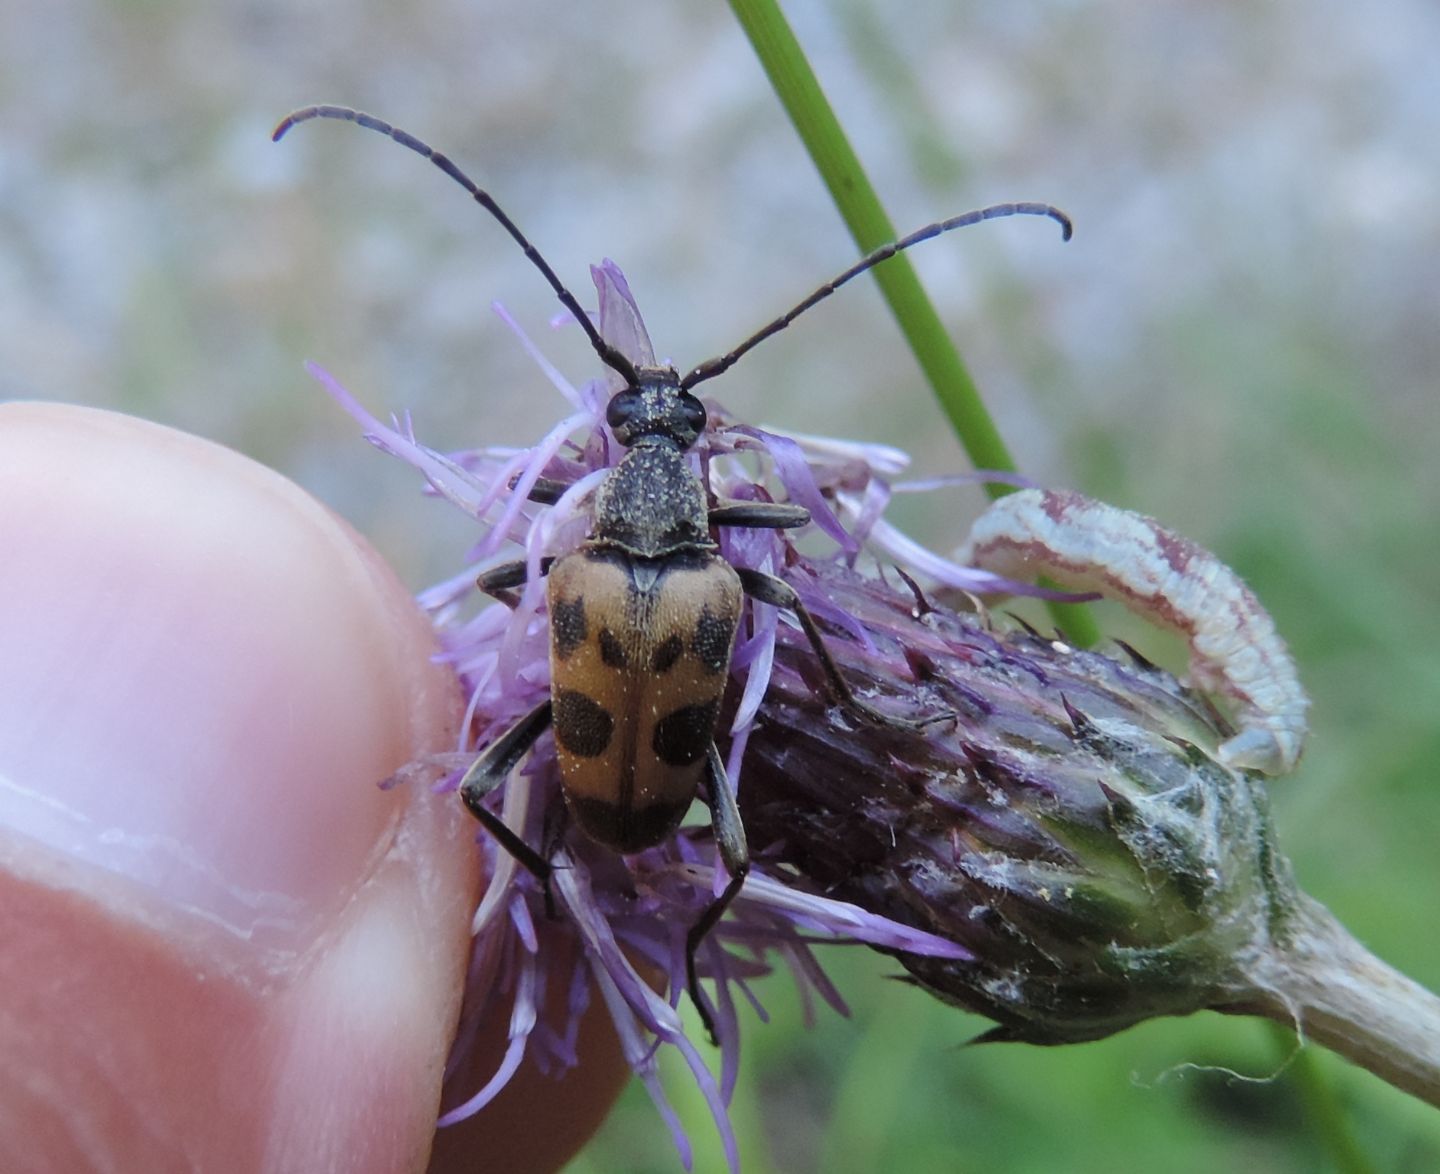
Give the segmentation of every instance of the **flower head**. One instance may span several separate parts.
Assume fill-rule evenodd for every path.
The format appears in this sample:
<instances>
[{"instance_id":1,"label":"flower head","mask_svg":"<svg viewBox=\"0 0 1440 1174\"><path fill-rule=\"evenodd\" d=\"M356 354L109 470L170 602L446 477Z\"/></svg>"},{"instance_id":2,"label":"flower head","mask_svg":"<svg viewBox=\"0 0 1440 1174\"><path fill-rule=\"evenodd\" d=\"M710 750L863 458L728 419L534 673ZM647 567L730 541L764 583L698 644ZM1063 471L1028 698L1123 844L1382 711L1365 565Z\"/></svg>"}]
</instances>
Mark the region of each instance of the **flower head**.
<instances>
[{"instance_id":1,"label":"flower head","mask_svg":"<svg viewBox=\"0 0 1440 1174\"><path fill-rule=\"evenodd\" d=\"M782 961L805 992L845 1011L812 954L815 942L859 941L902 954L964 960L967 947L804 887L760 856L724 920L704 940L697 959L700 974L714 980L717 1001L712 1013L722 1057L718 1080L687 1035L677 1008L685 989L685 937L726 881L709 828L685 828L657 847L622 858L564 826L560 781L552 742L544 736L491 800L509 828L562 863L549 882L560 929L583 947L566 953L568 972L540 949L535 920L547 916L544 886L486 833L476 837L489 880L474 922L475 943L466 1024L503 1012L497 1000L510 1000L511 1048L486 1086L460 1094L441 1122L473 1114L501 1089L527 1053L544 1066L573 1066L577 1024L594 991L606 1002L628 1058L673 1130L686 1165L689 1149L660 1088L655 1062L656 1046L672 1046L683 1056L710 1106L734 1167L739 1163L725 1108L737 1074L740 1001L759 1005L749 983ZM378 447L418 468L432 492L464 510L481 528L464 570L421 595L470 700L465 742L441 764L449 769L441 787L453 789L479 747L487 746L546 697L550 684L542 562L578 548L590 531L590 506L596 488L625 452L604 419L606 404L621 382L616 374L575 389L521 337L573 410L530 449L485 448L444 455L420 443L407 420L390 427L373 418L325 372L311 368ZM969 590L988 589L999 580L921 550L882 519L891 477L905 467L905 455L879 446L784 436L738 422L708 401L709 426L689 455L693 470L716 499L789 500L808 508L813 522L804 532L721 528L719 552L734 565L783 576L798 588L815 617L860 649L873 647L864 625L815 589L814 560L854 563L866 544L907 556L947 585ZM742 794L746 751L789 627L773 607L751 605L731 659L732 682L720 734L728 737L727 774ZM619 268L608 262L592 270L599 297L599 332L637 366L653 366L653 349ZM497 603L469 613L477 573L518 556L527 563L528 577L510 607ZM549 1023L538 1014L545 990L557 983L571 993L565 1022ZM529 493L542 480L568 486L552 505L536 506ZM894 697L896 714L925 715L927 701L919 695ZM419 778L434 762L409 767L396 781ZM802 557L797 542L826 552Z\"/></svg>"},{"instance_id":2,"label":"flower head","mask_svg":"<svg viewBox=\"0 0 1440 1174\"><path fill-rule=\"evenodd\" d=\"M1287 865L1274 846L1264 786L1258 777L1222 766L1216 751L1233 731L1207 702L1134 653L1128 663L1020 628L997 632L978 619L934 608L914 588L832 565L812 568L816 587L860 622L875 644L862 669L850 645L836 644L843 672L869 671L879 688L923 688L960 715L954 735L915 740L880 729L859 735L831 721L805 681L813 671L807 650L787 640L778 651L763 723L751 738L741 808L750 833L812 886L966 946L965 959L895 953L915 982L944 999L998 1021L986 1039L1056 1044L1101 1038L1151 1017L1225 1007L1254 987L1251 965L1293 913L1297 897Z\"/></svg>"},{"instance_id":3,"label":"flower head","mask_svg":"<svg viewBox=\"0 0 1440 1174\"><path fill-rule=\"evenodd\" d=\"M861 941L898 958L918 985L999 1022L989 1038L1058 1043L1101 1037L1145 1018L1223 1004L1244 988L1236 964L1294 904L1288 869L1272 849L1264 793L1252 778L1221 766L1215 751L1232 731L1209 704L1136 655L1127 663L936 605L905 572L878 565L875 554L903 563L945 591L1046 593L944 559L908 539L883 518L904 454L879 446L778 434L738 422L711 401L708 427L687 458L714 499L793 501L812 515L804 532L721 527L719 550L734 565L782 576L827 631L827 649L867 706L902 718L951 717L927 728L858 723L830 693L813 647L776 608L752 603L737 639L720 732L752 849L752 870L733 905L698 950L698 972L713 981L721 1074L712 1074L681 1022L686 935L727 882L709 828L685 827L660 845L622 858L567 825L553 744L544 736L490 800L506 825L557 863L550 892L485 832L476 837L490 879L475 918L471 989L457 1049L464 1049L471 1024L510 1008L511 1045L483 1088L455 1091L442 1123L469 1115L493 1098L528 1053L545 1068L573 1066L579 1018L597 991L612 1016L626 1056L670 1125L687 1166L690 1151L656 1076L657 1047L677 1049L706 1098L734 1169L739 1159L725 1110L738 1066L739 1001L757 1004L750 982L783 961L803 990L845 1011L811 951L817 941ZM542 560L563 556L587 539L592 494L623 453L604 417L619 377L574 388L540 360L573 410L531 449L435 453L403 426L383 426L322 372L319 376L378 446L419 468L433 492L470 513L482 532L463 571L421 596L471 700L466 740L445 762L450 790L475 756L547 697L550 683ZM622 274L611 262L594 269L601 334L638 366L654 365L650 343ZM529 575L514 600L466 614L477 573L521 552ZM552 957L535 926L553 901L556 925L582 947ZM549 1023L538 1011L554 983L568 992L568 1015ZM554 499L538 506L528 496L543 477Z\"/></svg>"}]
</instances>

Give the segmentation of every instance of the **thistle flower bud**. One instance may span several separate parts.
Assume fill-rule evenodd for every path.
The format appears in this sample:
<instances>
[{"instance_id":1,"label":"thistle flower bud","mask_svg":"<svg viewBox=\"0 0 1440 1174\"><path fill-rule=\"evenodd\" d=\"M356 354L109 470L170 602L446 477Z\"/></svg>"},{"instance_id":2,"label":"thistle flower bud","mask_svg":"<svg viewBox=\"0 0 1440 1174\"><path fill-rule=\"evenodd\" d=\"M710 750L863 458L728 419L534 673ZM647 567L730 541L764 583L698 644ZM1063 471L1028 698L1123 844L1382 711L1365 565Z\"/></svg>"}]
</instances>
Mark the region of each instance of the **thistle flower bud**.
<instances>
[{"instance_id":1,"label":"thistle flower bud","mask_svg":"<svg viewBox=\"0 0 1440 1174\"><path fill-rule=\"evenodd\" d=\"M784 639L766 704L750 740L741 805L747 829L768 862L787 864L818 890L965 946L970 957L957 960L895 953L915 982L943 999L998 1021L986 1038L1055 1044L1102 1038L1150 1017L1224 1005L1254 985L1244 978L1242 960L1262 949L1297 899L1287 865L1275 852L1266 796L1259 778L1221 766L1213 751L1233 733L1208 703L1135 654L1126 663L1021 629L996 631L981 617L935 608L917 591L831 564L806 568L811 591L859 622L868 640L832 642L846 678L868 682L873 703L888 697L916 714L954 710L954 723L916 735L893 729L857 729L813 687L819 671L802 639Z\"/></svg>"}]
</instances>

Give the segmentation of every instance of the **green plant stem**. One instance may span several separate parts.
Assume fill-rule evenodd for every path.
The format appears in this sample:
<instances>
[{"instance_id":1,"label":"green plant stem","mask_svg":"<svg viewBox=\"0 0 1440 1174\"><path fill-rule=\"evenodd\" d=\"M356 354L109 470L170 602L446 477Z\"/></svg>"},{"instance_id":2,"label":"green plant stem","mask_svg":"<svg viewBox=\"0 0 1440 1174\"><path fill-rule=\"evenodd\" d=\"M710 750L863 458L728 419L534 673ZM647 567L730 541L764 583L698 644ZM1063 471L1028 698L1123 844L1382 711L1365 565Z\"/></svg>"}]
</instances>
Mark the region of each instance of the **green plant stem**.
<instances>
[{"instance_id":1,"label":"green plant stem","mask_svg":"<svg viewBox=\"0 0 1440 1174\"><path fill-rule=\"evenodd\" d=\"M1276 1049L1281 1062L1289 1065L1286 1071L1304 1103L1306 1115L1318 1143L1326 1152L1338 1174L1378 1174L1353 1135L1347 1113L1327 1076L1319 1070L1314 1050L1303 1047L1292 1028L1273 1021L1268 1024L1276 1044Z\"/></svg>"},{"instance_id":2,"label":"green plant stem","mask_svg":"<svg viewBox=\"0 0 1440 1174\"><path fill-rule=\"evenodd\" d=\"M730 0L732 8L751 41L775 91L814 162L855 242L866 253L898 236L789 26L774 0ZM974 466L984 469L1015 471L1014 460L983 404L975 384L922 287L908 259L901 254L874 269L874 278ZM1009 486L989 485L986 490L994 497L1009 491Z\"/></svg>"},{"instance_id":3,"label":"green plant stem","mask_svg":"<svg viewBox=\"0 0 1440 1174\"><path fill-rule=\"evenodd\" d=\"M730 0L731 6L858 247L865 253L897 238L897 234L776 0ZM1015 462L985 406L976 385L907 258L901 254L876 267L872 273L905 338L972 464L978 469L1014 472ZM1093 644L1100 634L1087 610L1075 604L1050 604L1051 612L1070 640L1083 645ZM1011 487L990 482L984 488L993 499L1012 491Z\"/></svg>"}]
</instances>

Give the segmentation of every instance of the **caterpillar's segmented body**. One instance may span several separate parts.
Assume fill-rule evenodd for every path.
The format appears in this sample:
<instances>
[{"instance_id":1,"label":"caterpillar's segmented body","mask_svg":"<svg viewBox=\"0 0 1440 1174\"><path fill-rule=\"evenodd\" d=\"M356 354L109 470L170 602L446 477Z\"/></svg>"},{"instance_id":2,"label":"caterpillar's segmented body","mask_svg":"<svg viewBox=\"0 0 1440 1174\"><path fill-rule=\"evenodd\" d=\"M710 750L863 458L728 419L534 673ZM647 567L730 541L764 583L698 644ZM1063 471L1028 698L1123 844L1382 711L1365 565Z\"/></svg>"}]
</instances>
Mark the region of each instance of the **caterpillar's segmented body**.
<instances>
[{"instance_id":1,"label":"caterpillar's segmented body","mask_svg":"<svg viewBox=\"0 0 1440 1174\"><path fill-rule=\"evenodd\" d=\"M958 558L968 564L1019 580L1045 575L1069 588L1097 591L1188 640L1192 683L1232 701L1239 732L1219 746L1216 757L1227 766L1277 774L1291 770L1298 762L1308 730L1306 715L1309 704L1292 659L1271 618L1247 585L1212 553L1147 517L1067 491L1027 489L1002 497L977 519Z\"/></svg>"}]
</instances>

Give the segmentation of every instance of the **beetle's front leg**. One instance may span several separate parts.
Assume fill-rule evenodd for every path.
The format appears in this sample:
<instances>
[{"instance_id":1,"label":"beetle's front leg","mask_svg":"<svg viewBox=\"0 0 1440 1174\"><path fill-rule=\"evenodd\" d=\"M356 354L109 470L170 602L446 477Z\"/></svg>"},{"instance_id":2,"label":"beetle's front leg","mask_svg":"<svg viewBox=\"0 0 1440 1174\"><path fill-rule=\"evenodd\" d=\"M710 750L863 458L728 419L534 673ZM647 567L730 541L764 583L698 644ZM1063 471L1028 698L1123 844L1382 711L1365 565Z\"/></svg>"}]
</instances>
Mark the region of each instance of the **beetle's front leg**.
<instances>
[{"instance_id":1,"label":"beetle's front leg","mask_svg":"<svg viewBox=\"0 0 1440 1174\"><path fill-rule=\"evenodd\" d=\"M730 526L748 528L791 529L806 526L811 520L811 514L805 507L787 503L740 501L724 501L709 509L708 520L711 526Z\"/></svg>"},{"instance_id":2,"label":"beetle's front leg","mask_svg":"<svg viewBox=\"0 0 1440 1174\"><path fill-rule=\"evenodd\" d=\"M475 583L481 591L503 603L513 610L519 603L513 589L526 583L528 578L527 561L522 559L498 565L479 575ZM550 478L541 477L537 479L528 492L527 499L540 505L554 505L570 487L569 483ZM541 561L541 574L546 574L554 558L546 558ZM518 475L508 483L512 489L519 483Z\"/></svg>"},{"instance_id":3,"label":"beetle's front leg","mask_svg":"<svg viewBox=\"0 0 1440 1174\"><path fill-rule=\"evenodd\" d=\"M737 567L743 590L755 600L793 611L818 659L829 683L842 705L869 722L906 730L917 730L936 723L954 719L955 713L947 711L919 720L898 718L876 709L860 699L844 679L825 646L815 621L793 588L781 579L757 570Z\"/></svg>"},{"instance_id":4,"label":"beetle's front leg","mask_svg":"<svg viewBox=\"0 0 1440 1174\"><path fill-rule=\"evenodd\" d=\"M519 599L514 592L514 588L522 586L528 581L528 565L526 560L521 559L497 565L477 576L476 584L479 589L512 609L518 606ZM540 568L542 576L547 574L554 560L553 556L541 559Z\"/></svg>"},{"instance_id":5,"label":"beetle's front leg","mask_svg":"<svg viewBox=\"0 0 1440 1174\"><path fill-rule=\"evenodd\" d=\"M698 948L739 892L749 871L750 863L747 841L742 821L723 763L713 741L707 750L706 771L713 831L722 862L731 878L722 893L714 899L688 933L686 943L686 974L689 993L712 1043L718 1043L712 1015L699 987L696 958Z\"/></svg>"},{"instance_id":6,"label":"beetle's front leg","mask_svg":"<svg viewBox=\"0 0 1440 1174\"><path fill-rule=\"evenodd\" d=\"M541 505L553 505L557 503L562 495L571 487L570 483L540 476L532 485L527 495L528 500ZM518 474L510 483L512 490L519 481Z\"/></svg>"},{"instance_id":7,"label":"beetle's front leg","mask_svg":"<svg viewBox=\"0 0 1440 1174\"><path fill-rule=\"evenodd\" d=\"M551 725L553 704L547 699L520 719L485 749L470 766L459 785L460 795L468 810L505 849L528 871L542 882L548 916L555 917L550 881L553 865L533 849L496 814L484 805L484 799L505 781L542 733Z\"/></svg>"}]
</instances>

